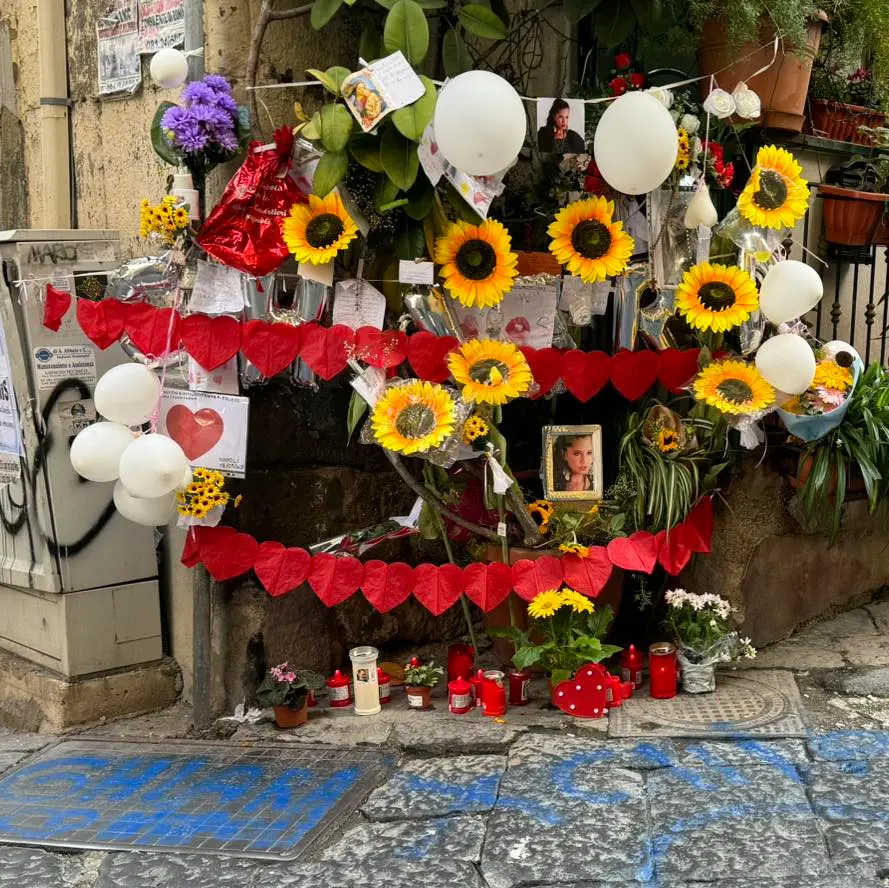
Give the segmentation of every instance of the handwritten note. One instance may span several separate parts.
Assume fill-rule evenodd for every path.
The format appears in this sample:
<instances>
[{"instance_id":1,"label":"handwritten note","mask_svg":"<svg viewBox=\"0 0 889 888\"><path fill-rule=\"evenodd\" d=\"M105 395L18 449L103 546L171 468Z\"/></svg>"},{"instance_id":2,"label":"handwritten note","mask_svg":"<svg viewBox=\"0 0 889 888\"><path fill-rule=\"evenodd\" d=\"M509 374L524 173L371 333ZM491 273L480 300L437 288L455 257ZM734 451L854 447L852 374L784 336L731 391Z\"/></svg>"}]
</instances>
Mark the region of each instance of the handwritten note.
<instances>
[{"instance_id":1,"label":"handwritten note","mask_svg":"<svg viewBox=\"0 0 889 888\"><path fill-rule=\"evenodd\" d=\"M225 265L198 260L196 277L190 300L189 306L193 311L211 314L238 313L244 308L244 293L241 273L235 269Z\"/></svg>"},{"instance_id":2,"label":"handwritten note","mask_svg":"<svg viewBox=\"0 0 889 888\"><path fill-rule=\"evenodd\" d=\"M403 260L399 260L399 281L402 283L430 285L434 283L434 263L430 262Z\"/></svg>"},{"instance_id":3,"label":"handwritten note","mask_svg":"<svg viewBox=\"0 0 889 888\"><path fill-rule=\"evenodd\" d=\"M343 324L355 330L366 325L382 330L385 315L386 303L384 294L364 280L351 279L336 283L332 320L334 325Z\"/></svg>"}]
</instances>

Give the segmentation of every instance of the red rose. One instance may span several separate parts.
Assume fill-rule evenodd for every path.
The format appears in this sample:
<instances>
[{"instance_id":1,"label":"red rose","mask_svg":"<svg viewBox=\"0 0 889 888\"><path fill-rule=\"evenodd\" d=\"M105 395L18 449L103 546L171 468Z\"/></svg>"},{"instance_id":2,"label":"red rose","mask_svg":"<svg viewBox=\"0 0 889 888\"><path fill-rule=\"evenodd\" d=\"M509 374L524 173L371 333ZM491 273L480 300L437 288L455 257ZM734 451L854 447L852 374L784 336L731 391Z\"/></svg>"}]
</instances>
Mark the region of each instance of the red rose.
<instances>
[{"instance_id":1,"label":"red rose","mask_svg":"<svg viewBox=\"0 0 889 888\"><path fill-rule=\"evenodd\" d=\"M616 54L614 61L614 66L616 70L621 71L630 68L632 64L632 55L626 52Z\"/></svg>"},{"instance_id":2,"label":"red rose","mask_svg":"<svg viewBox=\"0 0 889 888\"><path fill-rule=\"evenodd\" d=\"M734 166L732 162L725 164L723 173L720 178L720 183L722 187L728 189L733 184L734 178Z\"/></svg>"},{"instance_id":3,"label":"red rose","mask_svg":"<svg viewBox=\"0 0 889 888\"><path fill-rule=\"evenodd\" d=\"M630 73L630 82L635 89L640 89L644 87L646 82L646 77L644 73L638 72Z\"/></svg>"},{"instance_id":4,"label":"red rose","mask_svg":"<svg viewBox=\"0 0 889 888\"><path fill-rule=\"evenodd\" d=\"M609 85L612 95L617 96L623 95L627 90L627 80L622 76L613 78Z\"/></svg>"},{"instance_id":5,"label":"red rose","mask_svg":"<svg viewBox=\"0 0 889 888\"><path fill-rule=\"evenodd\" d=\"M724 160L724 148L720 143L713 141L708 142L704 140L703 144L703 148L714 161L720 161Z\"/></svg>"}]
</instances>

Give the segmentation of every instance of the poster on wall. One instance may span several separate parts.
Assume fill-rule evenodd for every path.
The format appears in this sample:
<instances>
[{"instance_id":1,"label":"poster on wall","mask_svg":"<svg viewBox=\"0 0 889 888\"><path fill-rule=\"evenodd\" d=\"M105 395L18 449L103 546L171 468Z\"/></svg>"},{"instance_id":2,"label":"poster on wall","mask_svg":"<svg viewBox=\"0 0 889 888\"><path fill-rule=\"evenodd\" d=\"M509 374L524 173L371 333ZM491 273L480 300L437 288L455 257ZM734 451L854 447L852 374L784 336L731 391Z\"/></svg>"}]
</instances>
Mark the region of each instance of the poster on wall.
<instances>
[{"instance_id":1,"label":"poster on wall","mask_svg":"<svg viewBox=\"0 0 889 888\"><path fill-rule=\"evenodd\" d=\"M139 53L139 41L137 0L113 0L105 14L96 24L99 94L105 96L135 92L141 83L141 59Z\"/></svg>"},{"instance_id":2,"label":"poster on wall","mask_svg":"<svg viewBox=\"0 0 889 888\"><path fill-rule=\"evenodd\" d=\"M185 37L185 25L184 0L138 0L139 24L139 52L143 54L152 54L165 47L175 47L183 44Z\"/></svg>"}]
</instances>

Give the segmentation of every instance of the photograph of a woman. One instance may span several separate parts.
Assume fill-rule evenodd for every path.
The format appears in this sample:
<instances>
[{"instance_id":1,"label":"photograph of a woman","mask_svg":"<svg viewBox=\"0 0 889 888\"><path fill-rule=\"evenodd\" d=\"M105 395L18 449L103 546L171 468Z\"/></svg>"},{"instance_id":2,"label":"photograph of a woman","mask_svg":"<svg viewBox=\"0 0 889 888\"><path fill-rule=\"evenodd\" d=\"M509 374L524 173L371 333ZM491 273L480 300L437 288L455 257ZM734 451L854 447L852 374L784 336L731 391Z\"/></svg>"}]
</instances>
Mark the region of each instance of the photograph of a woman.
<instances>
[{"instance_id":1,"label":"photograph of a woman","mask_svg":"<svg viewBox=\"0 0 889 888\"><path fill-rule=\"evenodd\" d=\"M543 480L545 497L551 501L570 500L592 500L601 499L603 492L601 438L601 427L596 425L545 427L544 432Z\"/></svg>"},{"instance_id":2,"label":"photograph of a woman","mask_svg":"<svg viewBox=\"0 0 889 888\"><path fill-rule=\"evenodd\" d=\"M537 136L538 150L542 153L563 155L585 153L586 149L584 135L584 104L578 100L552 99L546 98L537 100L538 131Z\"/></svg>"}]
</instances>

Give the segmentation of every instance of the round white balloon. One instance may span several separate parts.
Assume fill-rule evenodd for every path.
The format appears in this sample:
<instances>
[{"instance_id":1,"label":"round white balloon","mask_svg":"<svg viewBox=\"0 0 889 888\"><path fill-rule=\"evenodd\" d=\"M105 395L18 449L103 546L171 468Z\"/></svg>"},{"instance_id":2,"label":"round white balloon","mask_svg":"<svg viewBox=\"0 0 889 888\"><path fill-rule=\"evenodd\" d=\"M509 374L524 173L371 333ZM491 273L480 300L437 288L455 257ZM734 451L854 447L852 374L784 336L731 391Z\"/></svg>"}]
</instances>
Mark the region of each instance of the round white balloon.
<instances>
[{"instance_id":1,"label":"round white balloon","mask_svg":"<svg viewBox=\"0 0 889 888\"><path fill-rule=\"evenodd\" d=\"M119 480L115 485L113 492L113 500L118 512L124 517L137 524L148 526L157 526L166 524L174 519L176 515L176 496L175 491L156 498L139 498L131 496Z\"/></svg>"},{"instance_id":2,"label":"round white balloon","mask_svg":"<svg viewBox=\"0 0 889 888\"><path fill-rule=\"evenodd\" d=\"M170 438L160 434L153 433L137 437L123 453L120 462L120 482L132 496L143 498L157 498L174 491L183 479L188 463L187 459L180 446Z\"/></svg>"},{"instance_id":3,"label":"round white balloon","mask_svg":"<svg viewBox=\"0 0 889 888\"><path fill-rule=\"evenodd\" d=\"M157 51L152 58L150 64L150 75L155 84L165 89L172 89L181 86L186 80L188 76L188 61L186 57L181 51L167 46Z\"/></svg>"},{"instance_id":4,"label":"round white balloon","mask_svg":"<svg viewBox=\"0 0 889 888\"><path fill-rule=\"evenodd\" d=\"M527 118L523 102L513 87L504 79L490 71L473 70L448 80L439 93L434 114L435 141L444 158L458 169L470 175L490 175L503 171L514 162L524 142L527 129Z\"/></svg>"},{"instance_id":5,"label":"round white balloon","mask_svg":"<svg viewBox=\"0 0 889 888\"><path fill-rule=\"evenodd\" d=\"M795 334L788 333L775 336L767 340L757 351L755 359L756 366L764 378L777 389L788 394L802 394L811 384L815 376L816 363L813 350L803 338Z\"/></svg>"},{"instance_id":6,"label":"round white balloon","mask_svg":"<svg viewBox=\"0 0 889 888\"><path fill-rule=\"evenodd\" d=\"M816 306L823 296L823 282L815 269L805 263L795 260L784 260L770 267L763 280L760 289L760 309L767 319L776 325L801 317Z\"/></svg>"},{"instance_id":7,"label":"round white balloon","mask_svg":"<svg viewBox=\"0 0 889 888\"><path fill-rule=\"evenodd\" d=\"M160 385L157 375L145 365L136 363L127 363L115 367L108 371L99 379L94 392L95 410L106 419L128 426L140 425L149 419L157 404L160 394Z\"/></svg>"},{"instance_id":8,"label":"round white balloon","mask_svg":"<svg viewBox=\"0 0 889 888\"><path fill-rule=\"evenodd\" d=\"M104 482L116 480L119 475L119 465L123 453L134 440L134 433L126 426L111 422L97 422L79 432L72 443L69 454L72 466L79 475L91 481Z\"/></svg>"},{"instance_id":9,"label":"round white balloon","mask_svg":"<svg viewBox=\"0 0 889 888\"><path fill-rule=\"evenodd\" d=\"M624 94L607 107L596 129L594 139L594 153L597 166L603 178L615 190L625 194L643 194L658 188L668 177L674 168L678 152L678 136L675 122L664 105L646 92L635 91Z\"/></svg>"}]
</instances>

